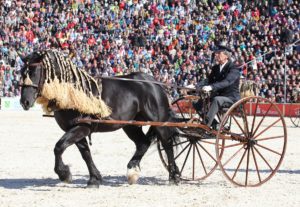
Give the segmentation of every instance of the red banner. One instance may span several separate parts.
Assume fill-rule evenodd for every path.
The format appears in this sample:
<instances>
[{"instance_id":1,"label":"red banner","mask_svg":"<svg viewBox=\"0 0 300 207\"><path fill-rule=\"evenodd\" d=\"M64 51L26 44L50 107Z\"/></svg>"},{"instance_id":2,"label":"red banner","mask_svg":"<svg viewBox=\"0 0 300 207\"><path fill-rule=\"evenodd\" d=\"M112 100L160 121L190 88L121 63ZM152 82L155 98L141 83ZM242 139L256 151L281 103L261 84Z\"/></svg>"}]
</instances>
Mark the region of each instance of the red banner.
<instances>
[{"instance_id":1,"label":"red banner","mask_svg":"<svg viewBox=\"0 0 300 207\"><path fill-rule=\"evenodd\" d=\"M276 109L277 106L283 116L291 117L300 116L300 103L294 104L275 104L271 106L271 104L261 103L257 105L257 110L256 107L256 103L250 103L246 104L246 112L248 115L252 115L256 112L256 115L265 115L266 113L270 116L277 116L279 115ZM183 113L190 113L191 108L194 111L190 101L185 101L184 100L177 102L178 106L180 107L177 107L177 105L172 105L172 110L176 112L180 112L179 108L181 109Z\"/></svg>"},{"instance_id":2,"label":"red banner","mask_svg":"<svg viewBox=\"0 0 300 207\"><path fill-rule=\"evenodd\" d=\"M256 108L256 104L254 103L248 103L246 107L246 113L250 115L251 114L252 116L255 112L257 115L263 115L267 113L270 116L277 116L279 115L277 111L276 112L276 108L277 106L283 116L289 116L287 117L294 116L299 116L300 114L300 104L274 104L274 106L271 106L271 104L263 104L265 103L258 104L257 110Z\"/></svg>"}]
</instances>

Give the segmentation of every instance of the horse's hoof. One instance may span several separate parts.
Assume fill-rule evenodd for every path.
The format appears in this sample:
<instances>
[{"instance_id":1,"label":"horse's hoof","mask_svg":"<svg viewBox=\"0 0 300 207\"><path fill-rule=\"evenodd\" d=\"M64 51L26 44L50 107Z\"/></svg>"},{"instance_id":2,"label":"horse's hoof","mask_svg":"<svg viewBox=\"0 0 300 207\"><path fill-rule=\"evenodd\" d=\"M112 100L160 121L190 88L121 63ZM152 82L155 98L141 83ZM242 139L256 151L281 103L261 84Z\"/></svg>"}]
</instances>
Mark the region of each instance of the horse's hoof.
<instances>
[{"instance_id":1,"label":"horse's hoof","mask_svg":"<svg viewBox=\"0 0 300 207\"><path fill-rule=\"evenodd\" d=\"M169 183L169 185L174 185L178 186L180 183L180 181L178 181L170 180Z\"/></svg>"},{"instance_id":2,"label":"horse's hoof","mask_svg":"<svg viewBox=\"0 0 300 207\"><path fill-rule=\"evenodd\" d=\"M175 178L170 178L169 180L169 184L172 185L179 185L181 181L181 180L179 176L175 176Z\"/></svg>"},{"instance_id":3,"label":"horse's hoof","mask_svg":"<svg viewBox=\"0 0 300 207\"><path fill-rule=\"evenodd\" d=\"M99 188L99 184L88 184L86 188L93 189L98 189Z\"/></svg>"},{"instance_id":4,"label":"horse's hoof","mask_svg":"<svg viewBox=\"0 0 300 207\"><path fill-rule=\"evenodd\" d=\"M98 180L93 178L89 180L87 184L87 188L99 188L99 186L102 182L102 179L100 179Z\"/></svg>"},{"instance_id":5,"label":"horse's hoof","mask_svg":"<svg viewBox=\"0 0 300 207\"><path fill-rule=\"evenodd\" d=\"M68 166L64 166L61 168L55 168L54 170L58 176L60 180L61 181L67 183L71 183L72 181L72 175Z\"/></svg>"},{"instance_id":6,"label":"horse's hoof","mask_svg":"<svg viewBox=\"0 0 300 207\"><path fill-rule=\"evenodd\" d=\"M140 171L138 167L133 168L129 169L127 171L127 176L128 182L130 185L135 184L136 184L139 178L139 175Z\"/></svg>"},{"instance_id":7,"label":"horse's hoof","mask_svg":"<svg viewBox=\"0 0 300 207\"><path fill-rule=\"evenodd\" d=\"M72 183L72 175L70 172L69 175L67 175L64 179L60 179L64 182L67 183Z\"/></svg>"}]
</instances>

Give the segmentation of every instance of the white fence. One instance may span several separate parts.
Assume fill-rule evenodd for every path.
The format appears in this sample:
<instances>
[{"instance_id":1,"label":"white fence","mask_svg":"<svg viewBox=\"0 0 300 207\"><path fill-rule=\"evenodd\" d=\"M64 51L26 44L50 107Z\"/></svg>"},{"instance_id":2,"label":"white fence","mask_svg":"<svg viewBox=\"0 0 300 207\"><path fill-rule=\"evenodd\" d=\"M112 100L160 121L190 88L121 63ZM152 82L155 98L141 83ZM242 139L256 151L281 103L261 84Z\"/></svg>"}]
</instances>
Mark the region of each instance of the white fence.
<instances>
[{"instance_id":1,"label":"white fence","mask_svg":"<svg viewBox=\"0 0 300 207\"><path fill-rule=\"evenodd\" d=\"M19 111L23 110L22 106L20 104L20 97L1 97L0 100L0 110L7 111ZM29 110L42 110L40 105L36 104Z\"/></svg>"}]
</instances>

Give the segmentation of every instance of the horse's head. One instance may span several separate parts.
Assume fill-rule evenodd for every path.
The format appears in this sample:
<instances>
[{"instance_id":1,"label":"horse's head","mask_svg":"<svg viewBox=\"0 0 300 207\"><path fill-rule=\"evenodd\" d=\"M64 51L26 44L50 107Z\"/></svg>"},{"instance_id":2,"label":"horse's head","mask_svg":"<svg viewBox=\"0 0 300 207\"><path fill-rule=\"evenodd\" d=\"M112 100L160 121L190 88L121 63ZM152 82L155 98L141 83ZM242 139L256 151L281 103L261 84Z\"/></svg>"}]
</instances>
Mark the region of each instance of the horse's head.
<instances>
[{"instance_id":1,"label":"horse's head","mask_svg":"<svg viewBox=\"0 0 300 207\"><path fill-rule=\"evenodd\" d=\"M28 110L29 108L33 106L34 103L39 96L41 92L44 82L44 74L42 64L43 54L38 52L35 52L25 57L21 57L21 58L24 63L24 65L21 71L22 86L21 93L21 97L20 102L24 110Z\"/></svg>"}]
</instances>

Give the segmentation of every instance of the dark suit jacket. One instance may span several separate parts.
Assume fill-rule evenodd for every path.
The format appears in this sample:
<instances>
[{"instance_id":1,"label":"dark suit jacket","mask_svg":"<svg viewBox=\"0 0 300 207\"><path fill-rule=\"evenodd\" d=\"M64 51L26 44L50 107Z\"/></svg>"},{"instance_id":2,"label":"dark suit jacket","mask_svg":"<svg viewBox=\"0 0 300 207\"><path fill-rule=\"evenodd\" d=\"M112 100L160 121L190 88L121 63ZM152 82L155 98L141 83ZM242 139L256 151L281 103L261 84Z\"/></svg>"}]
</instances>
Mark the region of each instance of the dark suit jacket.
<instances>
[{"instance_id":1,"label":"dark suit jacket","mask_svg":"<svg viewBox=\"0 0 300 207\"><path fill-rule=\"evenodd\" d=\"M240 72L238 68L234 65L232 61L229 60L224 67L220 73L220 65L216 65L212 67L212 71L209 76L208 79L208 84L212 86L214 96L225 96L229 98L233 101L235 102L240 99L239 87L240 79Z\"/></svg>"}]
</instances>

